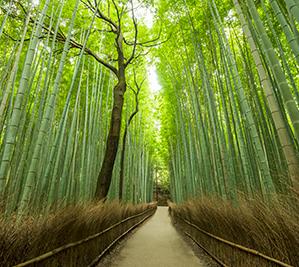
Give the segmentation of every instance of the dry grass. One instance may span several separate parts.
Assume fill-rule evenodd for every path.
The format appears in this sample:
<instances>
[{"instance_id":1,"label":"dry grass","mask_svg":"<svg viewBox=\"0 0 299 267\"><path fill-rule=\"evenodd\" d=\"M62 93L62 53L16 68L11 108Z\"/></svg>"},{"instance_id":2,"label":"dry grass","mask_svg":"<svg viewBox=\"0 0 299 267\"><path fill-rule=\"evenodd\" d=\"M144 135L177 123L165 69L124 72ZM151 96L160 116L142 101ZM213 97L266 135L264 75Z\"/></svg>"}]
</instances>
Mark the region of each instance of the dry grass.
<instances>
[{"instance_id":1,"label":"dry grass","mask_svg":"<svg viewBox=\"0 0 299 267\"><path fill-rule=\"evenodd\" d=\"M227 240L258 251L271 257L292 265L293 266L299 266L299 198L295 197L288 199L279 195L271 205L267 205L258 200L241 200L238 208L229 202L218 199L205 198L192 200L180 205L171 205L171 213L175 220L187 230L200 243L216 256L229 266L280 266L271 264L264 260L252 256L223 244L186 225L183 221L175 218L181 217L193 223L203 230Z\"/></svg>"},{"instance_id":2,"label":"dry grass","mask_svg":"<svg viewBox=\"0 0 299 267\"><path fill-rule=\"evenodd\" d=\"M128 217L142 212L152 207L152 205L144 204L140 205L120 204L117 202L106 203L98 202L99 203L79 204L67 207L46 216L34 217L27 217L18 225L13 217L8 220L0 219L0 267L11 266L23 262L66 244L83 239L89 236L102 231L112 225ZM83 245L66 253L70 253L73 255L63 255L59 262L55 261L52 262L48 261L34 266L85 266L89 263L120 234L137 222L141 220L144 216L132 220L102 236L101 238Z\"/></svg>"}]
</instances>

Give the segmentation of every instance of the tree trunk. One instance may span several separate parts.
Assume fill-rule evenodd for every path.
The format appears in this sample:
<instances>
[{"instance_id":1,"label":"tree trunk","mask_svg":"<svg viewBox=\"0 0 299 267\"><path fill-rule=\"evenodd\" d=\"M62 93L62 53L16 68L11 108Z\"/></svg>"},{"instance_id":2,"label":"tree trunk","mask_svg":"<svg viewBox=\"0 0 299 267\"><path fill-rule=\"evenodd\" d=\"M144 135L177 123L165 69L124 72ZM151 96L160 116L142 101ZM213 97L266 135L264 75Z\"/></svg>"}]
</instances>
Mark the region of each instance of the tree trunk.
<instances>
[{"instance_id":1,"label":"tree trunk","mask_svg":"<svg viewBox=\"0 0 299 267\"><path fill-rule=\"evenodd\" d=\"M121 155L120 168L119 187L119 200L121 201L123 197L123 193L124 175L124 169L125 155L126 145L126 141L128 130L129 127L133 119L138 112L139 110L139 106L138 97L142 84L139 87L137 83L135 74L134 73L135 83L137 88L137 92L134 91L135 95L135 99L136 105L134 112L131 114L126 124L125 130L124 131L122 148Z\"/></svg>"},{"instance_id":2,"label":"tree trunk","mask_svg":"<svg viewBox=\"0 0 299 267\"><path fill-rule=\"evenodd\" d=\"M126 86L125 77L120 78L118 84L114 88L114 99L113 108L111 116L111 123L108 136L106 145L106 149L100 173L99 173L96 190L95 197L97 199L102 199L106 197L108 193L111 182L113 171L114 164L117 153L119 143L121 126L122 112L124 100L124 94L126 90Z\"/></svg>"},{"instance_id":3,"label":"tree trunk","mask_svg":"<svg viewBox=\"0 0 299 267\"><path fill-rule=\"evenodd\" d=\"M121 201L123 198L123 193L124 175L124 162L125 158L126 142L127 133L128 129L128 125L126 125L125 132L124 132L122 148L121 155L120 169L119 186L119 200Z\"/></svg>"}]
</instances>

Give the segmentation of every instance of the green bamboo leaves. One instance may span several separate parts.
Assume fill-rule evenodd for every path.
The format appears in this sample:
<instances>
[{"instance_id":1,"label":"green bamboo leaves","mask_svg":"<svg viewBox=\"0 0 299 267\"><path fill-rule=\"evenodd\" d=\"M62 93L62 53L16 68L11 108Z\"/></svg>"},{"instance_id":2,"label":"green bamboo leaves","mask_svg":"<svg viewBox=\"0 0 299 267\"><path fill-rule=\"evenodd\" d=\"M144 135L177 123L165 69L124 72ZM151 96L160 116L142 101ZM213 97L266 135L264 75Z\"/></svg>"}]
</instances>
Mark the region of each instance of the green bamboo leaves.
<instances>
[{"instance_id":1,"label":"green bamboo leaves","mask_svg":"<svg viewBox=\"0 0 299 267\"><path fill-rule=\"evenodd\" d=\"M109 118L111 114L111 101L114 79L94 58L101 54L103 50L109 49L101 31L95 30L104 26L96 22L97 12L86 11L81 1L77 0L68 3L61 1L44 1L38 6L15 4L12 9L1 9L1 12L7 12L1 21L1 54L0 81L1 91L0 95L1 125L0 141L1 205L6 215L17 212L20 220L23 215L34 212L39 213L80 201L88 201L94 198L97 177L105 148L105 143L108 133ZM125 200L136 203L151 201L153 188L152 177L153 164L151 147L144 145L147 127L141 114L128 133L129 142L126 154L128 164L125 168ZM117 198L118 192L117 186L110 189L110 198ZM113 179L114 186L118 184L117 165ZM90 47L97 49L92 57L86 53ZM135 97L131 96L125 101L129 102ZM132 107L129 105L125 107L129 112ZM100 39L97 48L93 44ZM99 35L99 39L94 38L95 32ZM17 11L20 17L13 17ZM82 26L82 18L87 21ZM15 34L13 26L17 26Z\"/></svg>"},{"instance_id":2,"label":"green bamboo leaves","mask_svg":"<svg viewBox=\"0 0 299 267\"><path fill-rule=\"evenodd\" d=\"M251 198L258 194L267 202L277 192L287 192L288 188L298 183L299 112L298 71L299 60L298 5L294 0L276 1L222 1L216 0L191 2L182 0L167 6L161 2L161 13L169 13L164 22L176 35L155 51L160 76L164 89L161 101L162 119L162 142L158 144L153 137L155 130L149 117L150 108L142 108L151 104L147 88L140 95L140 110L126 131L124 159L117 153L109 196L112 200L120 195L123 200L138 203L152 200L153 176L159 172L154 147L165 145L163 159L169 167L172 197L178 202L200 195L217 196L237 204L239 192ZM103 23L103 14L78 0L65 2L42 0L39 6L3 4L1 11L4 15L0 23L0 89L0 190L6 215L16 211L20 216L30 211L45 212L56 206L94 199L100 165L103 161L112 109L115 55L105 53L112 50L110 33L116 30L111 22ZM127 92L124 101L124 114L121 132L125 131L125 122L136 108L134 95ZM101 1L98 6L104 10L110 10L107 2ZM126 82L131 85L133 75L128 68ZM146 63L138 59L138 67L145 68ZM123 42L129 43L130 33ZM124 179L119 179L120 168Z\"/></svg>"},{"instance_id":3,"label":"green bamboo leaves","mask_svg":"<svg viewBox=\"0 0 299 267\"><path fill-rule=\"evenodd\" d=\"M296 70L293 66L298 64L298 49L296 25L292 19L296 17L297 4L290 0L288 5L289 13L282 9L282 5L274 0L270 1L274 16L267 14L263 17L257 10L258 6L252 0L247 4L235 0L233 5L214 0L199 3L181 2L177 6L179 29L175 41L169 43L170 48L164 47L163 53L159 54L161 62L160 75L166 84L165 95L170 107L175 105L174 110L167 108L168 112L174 112L174 120L170 117L167 123L172 125L176 135L166 131L166 137L169 143L171 183L172 192L178 202L196 195L217 195L224 199L229 199L237 204L239 191L252 198L257 194L269 201L276 192L285 192L290 185L296 186L298 182L298 154L296 142L298 141L298 104L295 97L297 93ZM277 30L272 27L282 27L286 39L282 40L278 35L269 37L268 33L277 34ZM264 13L270 7L261 2ZM169 95L175 95L176 103ZM233 7L237 11L238 19L235 15Z\"/></svg>"},{"instance_id":4,"label":"green bamboo leaves","mask_svg":"<svg viewBox=\"0 0 299 267\"><path fill-rule=\"evenodd\" d=\"M298 177L298 159L293 145L287 129L287 122L283 118L278 102L275 96L275 90L272 85L269 77L263 65L261 57L258 50L257 46L251 33L245 18L238 0L234 2L236 9L237 13L238 13L243 30L248 40L251 50L260 78L263 87L268 101L268 106L271 112L273 119L285 157L287 161L289 172L294 183ZM272 3L279 15L278 8L277 3L273 0Z\"/></svg>"},{"instance_id":5,"label":"green bamboo leaves","mask_svg":"<svg viewBox=\"0 0 299 267\"><path fill-rule=\"evenodd\" d=\"M29 90L28 86L29 82L32 65L33 59L34 61L35 50L38 44L39 38L41 34L43 22L45 18L48 7L49 2L48 0L45 4L37 23L31 38L23 68L21 80L15 100L13 109L12 114L9 120L8 128L6 133L6 137L5 144L0 166L0 185L1 199L4 195L5 187L8 180L8 174L14 149L20 123L24 96Z\"/></svg>"},{"instance_id":6,"label":"green bamboo leaves","mask_svg":"<svg viewBox=\"0 0 299 267\"><path fill-rule=\"evenodd\" d=\"M255 7L255 5L252 0L249 0L248 7L251 15L256 26L256 29L260 39L261 46L270 65L284 101L284 105L285 105L293 125L296 138L299 140L299 112L298 107L293 97L285 75L278 60L276 55L272 44L267 34L260 18Z\"/></svg>"}]
</instances>

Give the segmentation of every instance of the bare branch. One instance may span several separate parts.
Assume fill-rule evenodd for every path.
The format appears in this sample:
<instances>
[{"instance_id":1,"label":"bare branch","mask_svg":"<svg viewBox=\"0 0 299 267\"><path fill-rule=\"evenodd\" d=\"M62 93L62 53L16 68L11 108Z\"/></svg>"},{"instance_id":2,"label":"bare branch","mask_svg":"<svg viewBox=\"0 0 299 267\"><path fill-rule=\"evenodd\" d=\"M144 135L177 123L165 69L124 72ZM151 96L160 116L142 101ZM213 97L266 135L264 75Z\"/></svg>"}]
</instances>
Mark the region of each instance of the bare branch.
<instances>
[{"instance_id":1,"label":"bare branch","mask_svg":"<svg viewBox=\"0 0 299 267\"><path fill-rule=\"evenodd\" d=\"M136 60L140 57L144 57L144 56L148 55L151 50L150 48L145 52L141 52L136 55L134 59L135 60Z\"/></svg>"},{"instance_id":2,"label":"bare branch","mask_svg":"<svg viewBox=\"0 0 299 267\"><path fill-rule=\"evenodd\" d=\"M161 27L158 36L153 39L147 41L141 42L136 42L136 45L135 43L135 39L134 42L132 42L129 41L124 38L124 43L130 46L140 46L148 48L158 46L162 44L167 42L172 37L172 33L164 40L160 42L156 42L160 39L161 35L162 29ZM151 44L152 43L154 44Z\"/></svg>"},{"instance_id":3,"label":"bare branch","mask_svg":"<svg viewBox=\"0 0 299 267\"><path fill-rule=\"evenodd\" d=\"M143 85L144 79L139 87L137 80L135 69L133 69L134 73L134 82L137 89L137 91L136 91L132 88L131 88L135 95L135 102L136 104L135 109L131 115L130 116L126 124L123 137L123 142L122 147L120 164L121 168L120 168L119 187L119 198L121 201L123 193L124 169L125 154L126 144L126 139L129 127L131 122L136 114L138 113L139 109L139 105L138 96L141 89L142 83Z\"/></svg>"},{"instance_id":4,"label":"bare branch","mask_svg":"<svg viewBox=\"0 0 299 267\"><path fill-rule=\"evenodd\" d=\"M162 30L162 28L161 26L157 37L154 38L154 39L142 42L137 42L137 45L141 45L140 46L150 43L158 41L160 39ZM131 42L125 39L124 40L124 41L126 44L131 46L134 45L134 42Z\"/></svg>"},{"instance_id":5,"label":"bare branch","mask_svg":"<svg viewBox=\"0 0 299 267\"><path fill-rule=\"evenodd\" d=\"M12 41L16 42L20 42L21 40L22 39L17 39L13 37L4 31L3 30L3 34L7 37L11 39ZM30 41L30 38L26 38L28 39L24 39L24 41ZM40 37L40 39L44 38L45 37Z\"/></svg>"},{"instance_id":6,"label":"bare branch","mask_svg":"<svg viewBox=\"0 0 299 267\"><path fill-rule=\"evenodd\" d=\"M137 77L135 69L133 70L134 76L134 83L137 89L137 93L136 94L138 95L145 80L145 76L143 79L141 83L140 82L140 86L137 81Z\"/></svg>"},{"instance_id":7,"label":"bare branch","mask_svg":"<svg viewBox=\"0 0 299 267\"><path fill-rule=\"evenodd\" d=\"M95 1L95 6L89 1L91 0L87 0L87 4L85 1L81 0L82 3L89 9L93 12L96 13L96 16L104 21L110 26L112 31L115 33L117 32L117 28L118 28L116 23L112 21L113 20L106 16L105 16L98 7L96 2Z\"/></svg>"},{"instance_id":8,"label":"bare branch","mask_svg":"<svg viewBox=\"0 0 299 267\"><path fill-rule=\"evenodd\" d=\"M137 22L135 17L134 10L133 2L134 1L130 0L132 8L132 19L133 21L135 34L134 35L134 41L132 53L130 57L125 64L125 67L127 67L133 60L135 56L137 44L138 34L138 29Z\"/></svg>"},{"instance_id":9,"label":"bare branch","mask_svg":"<svg viewBox=\"0 0 299 267\"><path fill-rule=\"evenodd\" d=\"M121 18L118 7L117 6L114 0L112 0L112 2L116 11L119 25L118 25L120 29L121 23Z\"/></svg>"},{"instance_id":10,"label":"bare branch","mask_svg":"<svg viewBox=\"0 0 299 267\"><path fill-rule=\"evenodd\" d=\"M111 30L105 29L96 29L94 30L93 31L93 32L98 31L96 32L110 33L115 33Z\"/></svg>"},{"instance_id":11,"label":"bare branch","mask_svg":"<svg viewBox=\"0 0 299 267\"><path fill-rule=\"evenodd\" d=\"M134 93L135 96L137 93L134 89L134 88L129 85L128 84L129 89Z\"/></svg>"},{"instance_id":12,"label":"bare branch","mask_svg":"<svg viewBox=\"0 0 299 267\"><path fill-rule=\"evenodd\" d=\"M85 47L84 52L89 55L92 56L95 60L109 69L117 76L118 76L118 72L116 68L107 62L100 58L97 54L92 51L87 47ZM73 40L71 40L71 48L74 48L83 49L83 45Z\"/></svg>"},{"instance_id":13,"label":"bare branch","mask_svg":"<svg viewBox=\"0 0 299 267\"><path fill-rule=\"evenodd\" d=\"M135 95L135 104L136 102L135 110L131 115L127 123L127 127L129 126L132 120L137 113L138 113L139 109L139 104L138 97L141 90L143 84L145 80L145 76L144 78L140 84L138 84L137 79L136 73L135 69L133 70L134 74L134 83L137 90L132 89Z\"/></svg>"},{"instance_id":14,"label":"bare branch","mask_svg":"<svg viewBox=\"0 0 299 267\"><path fill-rule=\"evenodd\" d=\"M127 12L127 10L126 6L122 6L120 14L120 17L122 20L123 14Z\"/></svg>"},{"instance_id":15,"label":"bare branch","mask_svg":"<svg viewBox=\"0 0 299 267\"><path fill-rule=\"evenodd\" d=\"M91 56L98 62L110 70L117 76L118 76L118 72L116 68L101 58L95 53L87 47L85 47L84 50L85 53ZM62 30L59 27L59 31L57 34L56 40L62 43L66 42L66 37ZM71 48L83 49L83 45L75 41L76 40L71 39L70 42ZM54 36L54 30L52 29L47 25L42 24L42 28L52 36ZM30 18L30 22L35 23L37 22L32 18ZM106 21L106 17L102 17L102 13L99 13L102 19ZM26 11L24 7L22 7L25 14L26 14ZM38 37L41 39L45 38L44 36L40 36L42 37ZM96 11L94 8L93 12L99 12L99 10ZM85 2L81 0L82 3L87 4ZM91 5L90 0L86 0L90 3ZM13 39L10 35L9 38ZM111 20L112 25L114 25L112 21ZM59 53L59 50L55 51ZM97 4L96 7L97 9Z\"/></svg>"},{"instance_id":16,"label":"bare branch","mask_svg":"<svg viewBox=\"0 0 299 267\"><path fill-rule=\"evenodd\" d=\"M138 46L141 46L147 48L155 47L165 43L169 41L172 36L171 34L166 38L168 39L163 40L163 41L152 44L137 43ZM151 41L146 42L148 43ZM154 42L153 40L152 42Z\"/></svg>"},{"instance_id":17,"label":"bare branch","mask_svg":"<svg viewBox=\"0 0 299 267\"><path fill-rule=\"evenodd\" d=\"M140 84L138 84L137 79L137 77L135 69L133 69L134 79L134 84L137 90L135 90L130 84L129 87L133 92L135 96L136 104L137 106L138 107L138 96L140 92L144 82L145 82L146 78L144 77ZM137 109L139 108L137 108L135 108Z\"/></svg>"}]
</instances>

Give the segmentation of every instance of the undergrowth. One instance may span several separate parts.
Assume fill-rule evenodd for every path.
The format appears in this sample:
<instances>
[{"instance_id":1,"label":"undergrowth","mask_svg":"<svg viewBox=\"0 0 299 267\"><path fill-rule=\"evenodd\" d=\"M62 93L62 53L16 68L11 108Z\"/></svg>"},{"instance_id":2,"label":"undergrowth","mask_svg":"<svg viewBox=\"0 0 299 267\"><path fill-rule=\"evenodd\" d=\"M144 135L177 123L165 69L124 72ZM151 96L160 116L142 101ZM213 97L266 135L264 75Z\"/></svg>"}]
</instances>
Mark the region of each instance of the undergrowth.
<instances>
[{"instance_id":1,"label":"undergrowth","mask_svg":"<svg viewBox=\"0 0 299 267\"><path fill-rule=\"evenodd\" d=\"M216 198L204 198L191 200L179 205L171 204L170 211L174 221L178 223L197 240L200 244L229 266L235 266L239 267L248 266L280 266L240 251L213 239L189 226L185 223L179 217L186 219L205 231L224 239L258 251L270 257L294 266L299 266L299 199L297 195L287 199L285 196L277 196L273 203L267 204L257 199L253 200L245 199L241 200L237 206L228 201L224 201Z\"/></svg>"},{"instance_id":2,"label":"undergrowth","mask_svg":"<svg viewBox=\"0 0 299 267\"><path fill-rule=\"evenodd\" d=\"M0 267L12 266L38 256L44 253L66 244L80 240L97 233L126 218L142 212L152 207L152 205L146 204L133 205L129 204L121 204L117 202L103 203L103 202L80 204L67 207L43 216L29 216L23 219L21 223L17 223L13 216L8 220L0 217ZM125 225L117 228L102 236L100 240L96 240L88 245L84 244L75 252L79 258L81 254L84 259L78 259L73 262L66 263L67 259L62 260L67 265L58 265L58 262L46 263L41 263L34 266L83 266L91 261L105 248L110 244L113 239L134 224L137 220L133 220Z\"/></svg>"}]
</instances>

